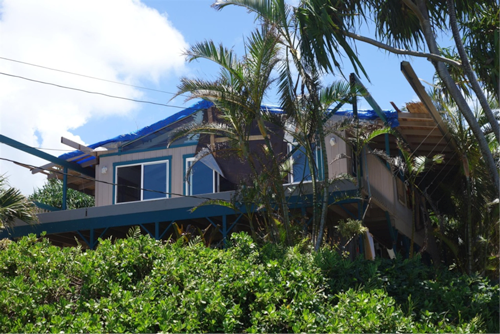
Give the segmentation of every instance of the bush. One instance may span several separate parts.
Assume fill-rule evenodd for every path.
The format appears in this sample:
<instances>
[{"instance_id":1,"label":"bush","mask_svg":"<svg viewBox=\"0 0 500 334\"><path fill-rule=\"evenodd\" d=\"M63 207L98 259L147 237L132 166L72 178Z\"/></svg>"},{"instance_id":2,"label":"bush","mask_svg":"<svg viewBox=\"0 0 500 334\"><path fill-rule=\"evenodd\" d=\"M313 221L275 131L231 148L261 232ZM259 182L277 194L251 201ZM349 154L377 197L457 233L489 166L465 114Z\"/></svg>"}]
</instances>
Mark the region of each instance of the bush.
<instances>
[{"instance_id":1,"label":"bush","mask_svg":"<svg viewBox=\"0 0 500 334\"><path fill-rule=\"evenodd\" d=\"M263 332L434 332L481 331L498 332L498 285L492 285L480 277L459 276L425 267L418 261L366 261L359 259L353 262L341 258L335 251L324 249L316 253L301 247L284 247L268 243L259 248L246 234L234 234L227 250L210 249L195 241L189 244L161 242L135 233L131 238L116 241L102 240L95 251L78 248L57 248L45 240L29 236L17 242L3 242L0 249L0 332Z\"/></svg>"}]
</instances>

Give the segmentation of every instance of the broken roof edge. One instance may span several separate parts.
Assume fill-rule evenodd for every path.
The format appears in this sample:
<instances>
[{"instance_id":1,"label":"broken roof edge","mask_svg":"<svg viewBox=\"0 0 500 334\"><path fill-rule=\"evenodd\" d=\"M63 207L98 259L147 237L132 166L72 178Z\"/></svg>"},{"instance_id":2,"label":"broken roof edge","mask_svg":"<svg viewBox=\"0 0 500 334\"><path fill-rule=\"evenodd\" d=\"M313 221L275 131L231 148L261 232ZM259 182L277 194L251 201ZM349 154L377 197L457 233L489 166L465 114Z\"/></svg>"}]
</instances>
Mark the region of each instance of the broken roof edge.
<instances>
[{"instance_id":1,"label":"broken roof edge","mask_svg":"<svg viewBox=\"0 0 500 334\"><path fill-rule=\"evenodd\" d=\"M129 134L124 134L105 140L89 145L87 146L93 149L109 146L114 143L117 147L122 142L132 141L155 132L171 125L182 119L191 115L198 111L207 109L215 105L214 103L206 100L201 100L193 105L151 125L145 127ZM370 109L358 109L358 118L365 120L374 120L379 118L375 111ZM383 110L388 122L391 127L395 127L399 125L397 114L396 110ZM261 109L269 112L281 114L283 111L280 107L272 105L262 105ZM66 160L85 153L79 150L75 150L64 154L58 157ZM352 110L339 110L333 115L349 117L352 117L353 113ZM90 159L90 158L79 162L81 163Z\"/></svg>"},{"instance_id":2,"label":"broken roof edge","mask_svg":"<svg viewBox=\"0 0 500 334\"><path fill-rule=\"evenodd\" d=\"M205 100L202 100L198 102L187 108L153 124L147 126L134 132L128 134L124 134L102 141L89 145L90 148L95 149L102 146L104 147L112 143L118 143L126 141L130 141L134 140L168 126L200 110L206 109L214 105L213 103ZM73 157L84 152L78 150L69 152L58 157L64 159L68 159Z\"/></svg>"}]
</instances>

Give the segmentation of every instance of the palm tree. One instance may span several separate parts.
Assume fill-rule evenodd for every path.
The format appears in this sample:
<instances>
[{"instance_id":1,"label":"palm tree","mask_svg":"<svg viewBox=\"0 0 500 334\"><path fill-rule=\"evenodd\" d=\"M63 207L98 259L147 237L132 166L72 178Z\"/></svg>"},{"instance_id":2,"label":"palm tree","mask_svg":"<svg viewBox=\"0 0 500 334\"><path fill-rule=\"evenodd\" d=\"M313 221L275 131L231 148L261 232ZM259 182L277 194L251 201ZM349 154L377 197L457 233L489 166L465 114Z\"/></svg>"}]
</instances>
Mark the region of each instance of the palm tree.
<instances>
[{"instance_id":1,"label":"palm tree","mask_svg":"<svg viewBox=\"0 0 500 334\"><path fill-rule=\"evenodd\" d=\"M280 60L278 56L279 49L278 42L279 37L272 27L263 25L261 29L251 33L245 44L247 53L243 59L238 59L234 52L222 46L216 46L211 40L196 44L186 53L189 61L200 59L205 59L213 62L220 66L221 70L219 77L214 81L196 79L182 78L177 95L190 93L189 99L202 98L213 102L221 114L222 123L210 123L186 129L178 133L176 137L190 134L199 133L224 136L229 139L228 146L224 148L236 154L241 158L246 160L252 171L253 180L258 179L265 182L254 183L261 191L256 193L263 204L269 222L274 222L275 218L272 213L279 213L285 229L287 243L291 244L290 220L285 191L282 185L283 158L278 155L270 139L270 131L269 124L277 124L280 128L284 128L284 118L268 112L263 112L261 108L264 97L272 83L271 74ZM265 143L259 155L250 149L250 129L256 125ZM272 209L277 205L279 210ZM264 167L265 173L260 172Z\"/></svg>"},{"instance_id":2,"label":"palm tree","mask_svg":"<svg viewBox=\"0 0 500 334\"><path fill-rule=\"evenodd\" d=\"M498 171L487 141L472 111L462 93L457 87L451 76L446 64L462 69L466 64L444 57L441 53L436 41L435 32L444 29L450 25L459 49L461 49L460 40L456 26L455 14L463 21L475 16L479 8L498 7L497 1L487 0L473 2L467 1L457 1L455 6L448 6L443 1L405 0L372 0L368 1L352 0L302 0L297 7L287 6L283 0L219 0L213 6L218 9L228 5L236 5L243 6L256 13L266 21L273 22L285 32L285 37L295 43L294 36L300 36L300 53L291 53L312 67L330 72L341 66L336 58L339 51L345 52L357 72L358 67L363 71L355 53L348 43L349 39L365 42L393 53L428 58L434 65L446 88L458 106L478 142L479 147L488 169L488 173L498 193L500 189ZM499 126L490 110L485 105L484 92L474 84L474 77L468 70L467 75L475 92L482 104L497 140L500 140ZM375 23L377 36L381 40L375 40L353 32L356 24L373 19ZM469 35L480 35L482 31L473 27L467 30L469 36L468 41L475 39ZM484 81L491 82L482 67L477 64ZM429 53L417 51L424 48L429 48ZM490 61L496 61L499 57L494 55ZM444 20L449 16L450 22ZM447 3L454 5L451 0Z\"/></svg>"},{"instance_id":3,"label":"palm tree","mask_svg":"<svg viewBox=\"0 0 500 334\"><path fill-rule=\"evenodd\" d=\"M302 5L296 8L288 5L282 0L257 1L253 0L237 0L233 1L218 1L212 6L219 10L229 5L236 5L241 6L256 14L263 24L271 26L278 37L278 41L281 46L284 60L279 67L278 89L282 108L289 117L298 121L303 117L307 117L306 126L310 130L302 133L307 135L301 140L308 146L306 150L310 166L316 165L311 153L315 142L320 147L323 157L326 157L325 134L323 126L325 113L325 109L321 102L321 84L320 79L325 70L333 70L332 64L338 65L335 51L341 49L346 51L356 70L362 67L350 46L342 41L338 43L334 37L319 40L312 38L301 29L308 19L307 15L312 9ZM323 159L324 180L318 181L315 172L315 168L311 168L311 175L313 191L313 203L318 204L313 206L313 225L318 233L313 234L313 241L317 250L322 242L322 228L325 224L328 208L328 190L329 184L328 161ZM326 25L333 36L338 37L338 33L330 25ZM295 70L298 74L296 78L292 74Z\"/></svg>"},{"instance_id":4,"label":"palm tree","mask_svg":"<svg viewBox=\"0 0 500 334\"><path fill-rule=\"evenodd\" d=\"M475 138L464 120L455 103L444 96L439 89L434 89L431 95L438 109L444 112L443 117L447 122L451 134L455 139L457 150L461 164L459 171L455 176L453 181L442 187L443 191L447 193L450 200L444 203L446 207L442 208L445 213L447 223L441 236L445 236L457 257L466 259L464 271L471 273L476 270L484 273L489 265L498 261L498 211L494 206L498 196L494 188L486 177L487 171ZM483 129L491 147L498 157L500 152L490 127L481 107L476 104L475 115ZM498 109L498 100L490 99L490 109ZM461 239L463 243L457 241Z\"/></svg>"},{"instance_id":5,"label":"palm tree","mask_svg":"<svg viewBox=\"0 0 500 334\"><path fill-rule=\"evenodd\" d=\"M12 228L16 219L19 219L25 222L30 223L37 222L38 220L34 210L34 205L25 198L18 189L9 186L7 182L6 177L2 175L0 178L0 229L7 228Z\"/></svg>"}]
</instances>

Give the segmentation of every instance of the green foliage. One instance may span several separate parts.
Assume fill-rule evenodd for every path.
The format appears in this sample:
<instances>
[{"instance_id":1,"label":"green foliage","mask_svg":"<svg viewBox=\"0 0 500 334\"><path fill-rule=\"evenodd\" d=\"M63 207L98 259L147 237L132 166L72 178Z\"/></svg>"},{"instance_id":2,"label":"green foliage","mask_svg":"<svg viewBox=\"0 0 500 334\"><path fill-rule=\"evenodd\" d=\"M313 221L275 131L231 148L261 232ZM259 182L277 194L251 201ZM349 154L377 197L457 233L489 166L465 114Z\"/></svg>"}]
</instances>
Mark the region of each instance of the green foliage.
<instances>
[{"instance_id":1,"label":"green foliage","mask_svg":"<svg viewBox=\"0 0 500 334\"><path fill-rule=\"evenodd\" d=\"M498 332L498 287L479 277L458 276L446 271L436 271L423 265L418 261L367 261L360 259L353 262L343 259L335 250L323 249L316 253L303 246L287 247L269 243L259 247L246 234L233 234L228 250L209 249L200 242L165 243L131 232L129 238L115 241L103 240L95 251L78 248L56 248L46 239L37 239L33 234L16 242L2 242L0 249L0 332L276 332Z\"/></svg>"},{"instance_id":2,"label":"green foliage","mask_svg":"<svg viewBox=\"0 0 500 334\"><path fill-rule=\"evenodd\" d=\"M63 183L57 179L51 179L46 183L44 184L42 188L35 190L33 194L29 196L29 200L38 202L57 208L62 208L63 188ZM67 189L67 209L74 209L92 207L95 205L94 197L73 189Z\"/></svg>"},{"instance_id":3,"label":"green foliage","mask_svg":"<svg viewBox=\"0 0 500 334\"><path fill-rule=\"evenodd\" d=\"M0 174L0 229L12 226L16 218L29 223L39 222L35 212L34 207L22 194L18 189L9 186L6 177Z\"/></svg>"},{"instance_id":4,"label":"green foliage","mask_svg":"<svg viewBox=\"0 0 500 334\"><path fill-rule=\"evenodd\" d=\"M350 240L350 239L367 231L368 230L364 225L363 227L362 221L355 219L348 218L346 222L345 220L340 220L338 225L337 227L339 231L339 232L342 236L343 237Z\"/></svg>"}]
</instances>

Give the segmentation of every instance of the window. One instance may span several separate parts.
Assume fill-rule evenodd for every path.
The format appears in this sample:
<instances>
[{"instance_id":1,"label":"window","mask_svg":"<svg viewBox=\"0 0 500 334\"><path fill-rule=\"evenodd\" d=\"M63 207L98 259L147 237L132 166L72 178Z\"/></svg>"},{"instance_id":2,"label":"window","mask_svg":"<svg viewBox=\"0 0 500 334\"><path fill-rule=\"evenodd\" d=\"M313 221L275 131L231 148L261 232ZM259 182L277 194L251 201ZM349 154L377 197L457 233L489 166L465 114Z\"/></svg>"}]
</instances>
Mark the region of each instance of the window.
<instances>
[{"instance_id":1,"label":"window","mask_svg":"<svg viewBox=\"0 0 500 334\"><path fill-rule=\"evenodd\" d=\"M195 157L185 158L185 174L189 172L190 173L185 183L185 195L194 195L211 193L220 192L220 179L219 174L201 162L194 163Z\"/></svg>"},{"instance_id":2,"label":"window","mask_svg":"<svg viewBox=\"0 0 500 334\"><path fill-rule=\"evenodd\" d=\"M301 146L292 154L293 165L291 169L291 173L289 175L289 183L298 183L306 181L311 181L312 177L310 168L309 163L307 159L305 148ZM317 172L318 179L322 179L323 175L322 157L322 153L320 147L314 147L315 154L314 159L316 163ZM288 143L288 152L291 152L295 148L297 144Z\"/></svg>"},{"instance_id":3,"label":"window","mask_svg":"<svg viewBox=\"0 0 500 334\"><path fill-rule=\"evenodd\" d=\"M169 161L159 161L121 166L116 166L116 181L117 185L115 189L115 203L121 203L148 200L163 198L168 198L169 186L168 187Z\"/></svg>"}]
</instances>

